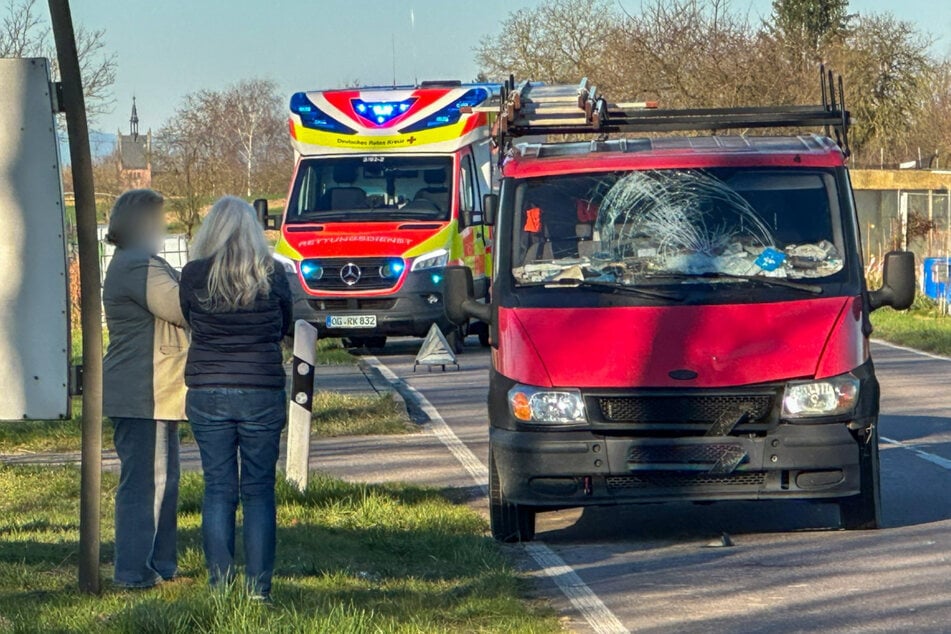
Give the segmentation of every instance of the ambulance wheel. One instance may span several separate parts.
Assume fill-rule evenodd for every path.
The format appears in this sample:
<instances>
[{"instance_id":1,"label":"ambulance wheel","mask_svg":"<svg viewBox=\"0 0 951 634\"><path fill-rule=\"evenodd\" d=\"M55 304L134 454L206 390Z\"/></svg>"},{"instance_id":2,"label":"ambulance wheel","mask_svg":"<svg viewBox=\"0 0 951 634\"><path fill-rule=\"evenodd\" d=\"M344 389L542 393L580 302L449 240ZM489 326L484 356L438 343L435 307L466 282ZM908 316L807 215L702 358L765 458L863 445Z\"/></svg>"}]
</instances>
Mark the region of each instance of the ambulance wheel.
<instances>
[{"instance_id":1,"label":"ambulance wheel","mask_svg":"<svg viewBox=\"0 0 951 634\"><path fill-rule=\"evenodd\" d=\"M464 327L453 327L449 332L445 333L447 341L453 351L457 354L461 354L464 350L464 342L465 336L462 329Z\"/></svg>"},{"instance_id":2,"label":"ambulance wheel","mask_svg":"<svg viewBox=\"0 0 951 634\"><path fill-rule=\"evenodd\" d=\"M361 337L350 337L344 338L344 345L349 348L359 349L364 347L371 351L378 350L382 350L385 346L387 338L384 336L365 336Z\"/></svg>"},{"instance_id":3,"label":"ambulance wheel","mask_svg":"<svg viewBox=\"0 0 951 634\"><path fill-rule=\"evenodd\" d=\"M858 495L839 500L841 527L847 530L873 530L879 528L881 522L880 515L881 504L880 485L879 440L877 426L874 426L868 441L860 441L859 449L860 491Z\"/></svg>"},{"instance_id":4,"label":"ambulance wheel","mask_svg":"<svg viewBox=\"0 0 951 634\"><path fill-rule=\"evenodd\" d=\"M489 330L488 325L483 322L477 321L471 324L469 328L470 334L477 334L480 346L485 347L490 347Z\"/></svg>"},{"instance_id":5,"label":"ambulance wheel","mask_svg":"<svg viewBox=\"0 0 951 634\"><path fill-rule=\"evenodd\" d=\"M536 513L533 508L508 502L502 495L498 471L493 452L490 447L488 468L489 472L490 524L493 539L506 543L533 541L535 535Z\"/></svg>"}]
</instances>

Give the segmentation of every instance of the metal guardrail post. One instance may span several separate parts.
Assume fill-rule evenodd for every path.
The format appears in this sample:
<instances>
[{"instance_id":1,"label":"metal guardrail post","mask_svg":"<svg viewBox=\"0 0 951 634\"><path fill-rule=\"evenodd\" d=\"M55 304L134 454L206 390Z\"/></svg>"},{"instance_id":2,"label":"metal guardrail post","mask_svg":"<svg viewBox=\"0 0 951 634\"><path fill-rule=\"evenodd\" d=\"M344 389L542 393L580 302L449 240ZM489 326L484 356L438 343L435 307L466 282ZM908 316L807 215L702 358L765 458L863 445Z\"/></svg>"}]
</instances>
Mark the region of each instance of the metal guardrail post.
<instances>
[{"instance_id":1,"label":"metal guardrail post","mask_svg":"<svg viewBox=\"0 0 951 634\"><path fill-rule=\"evenodd\" d=\"M311 441L312 405L314 386L314 370L316 363L316 347L318 332L312 325L303 320L298 320L295 325L294 348L292 366L292 388L289 409L286 467L286 478L302 492L308 486L309 474L309 461Z\"/></svg>"}]
</instances>

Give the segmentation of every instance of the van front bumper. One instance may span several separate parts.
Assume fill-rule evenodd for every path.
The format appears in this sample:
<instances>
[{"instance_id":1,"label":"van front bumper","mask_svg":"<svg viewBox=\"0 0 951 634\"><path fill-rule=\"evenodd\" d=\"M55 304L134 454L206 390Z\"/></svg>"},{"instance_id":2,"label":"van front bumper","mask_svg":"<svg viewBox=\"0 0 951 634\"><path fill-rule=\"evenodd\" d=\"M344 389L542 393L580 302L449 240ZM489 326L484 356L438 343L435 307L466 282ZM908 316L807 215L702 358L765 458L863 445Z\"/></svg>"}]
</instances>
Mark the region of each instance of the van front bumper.
<instances>
[{"instance_id":1,"label":"van front bumper","mask_svg":"<svg viewBox=\"0 0 951 634\"><path fill-rule=\"evenodd\" d=\"M409 272L399 291L385 295L362 296L355 293L316 297L305 292L296 274L288 274L294 300L294 319L304 320L316 327L321 337L392 336L425 336L434 322L444 331L452 327L445 314L442 282L433 282L433 273L439 270ZM328 328L328 316L376 316L377 327L373 328Z\"/></svg>"},{"instance_id":2,"label":"van front bumper","mask_svg":"<svg viewBox=\"0 0 951 634\"><path fill-rule=\"evenodd\" d=\"M860 433L852 433L845 422L807 425L782 423L763 436L645 438L604 435L585 430L535 431L490 428L491 445L503 496L510 502L543 508L652 502L778 499L818 499L847 497L860 493L859 444Z\"/></svg>"}]
</instances>

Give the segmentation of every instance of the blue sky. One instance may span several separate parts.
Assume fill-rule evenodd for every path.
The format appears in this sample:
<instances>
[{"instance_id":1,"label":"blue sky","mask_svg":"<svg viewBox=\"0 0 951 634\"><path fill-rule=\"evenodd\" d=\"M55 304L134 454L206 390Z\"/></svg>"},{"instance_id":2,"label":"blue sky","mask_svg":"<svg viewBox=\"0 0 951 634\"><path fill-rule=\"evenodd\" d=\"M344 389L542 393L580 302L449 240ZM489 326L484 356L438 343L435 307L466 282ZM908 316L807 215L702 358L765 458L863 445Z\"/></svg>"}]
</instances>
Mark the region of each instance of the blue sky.
<instances>
[{"instance_id":1,"label":"blue sky","mask_svg":"<svg viewBox=\"0 0 951 634\"><path fill-rule=\"evenodd\" d=\"M108 47L117 53L119 61L115 111L95 125L109 132L127 128L131 93L137 94L141 126L156 128L168 117L184 94L203 88L217 89L245 77L273 78L286 93L309 88L332 87L358 80L363 83L390 83L393 78L393 42L395 37L397 81L410 83L414 77L471 80L477 72L473 49L484 35L494 32L500 19L509 11L538 4L536 0L311 0L71 0L74 19L88 27L105 29ZM951 3L946 0L851 0L851 11L888 11L919 24L939 40L934 47L939 53L951 52ZM732 5L739 10L749 9L753 18L769 15L771 0L732 0ZM620 0L627 10L636 12L641 0ZM415 13L415 33L410 26L410 9Z\"/></svg>"}]
</instances>

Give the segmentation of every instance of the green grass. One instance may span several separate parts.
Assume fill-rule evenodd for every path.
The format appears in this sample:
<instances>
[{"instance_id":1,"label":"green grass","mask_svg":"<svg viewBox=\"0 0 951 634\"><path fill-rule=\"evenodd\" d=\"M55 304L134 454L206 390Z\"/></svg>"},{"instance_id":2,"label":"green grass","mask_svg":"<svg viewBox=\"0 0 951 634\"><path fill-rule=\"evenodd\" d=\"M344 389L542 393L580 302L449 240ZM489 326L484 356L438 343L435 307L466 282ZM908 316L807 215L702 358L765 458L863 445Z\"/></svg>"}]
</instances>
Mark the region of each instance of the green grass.
<instances>
[{"instance_id":1,"label":"green grass","mask_svg":"<svg viewBox=\"0 0 951 634\"><path fill-rule=\"evenodd\" d=\"M180 580L150 590L125 592L105 582L101 597L80 594L76 589L79 472L76 468L0 467L0 631L25 632L183 633L270 632L555 632L560 628L551 609L523 599L526 582L510 567L500 547L485 536L485 519L466 507L453 505L438 491L402 485L368 486L317 476L303 495L281 482L278 487L279 513L278 556L272 609L249 601L238 588L215 592L206 587L199 535L202 482L198 474L186 474L182 481L179 520ZM111 511L116 480L114 474L103 475L103 576L111 576L113 528Z\"/></svg>"},{"instance_id":2,"label":"green grass","mask_svg":"<svg viewBox=\"0 0 951 634\"><path fill-rule=\"evenodd\" d=\"M357 363L357 359L343 346L341 339L337 338L328 338L326 339L318 339L317 345L316 362L319 365L352 365ZM293 356L293 348L289 344L282 347L285 363L289 362Z\"/></svg>"},{"instance_id":3,"label":"green grass","mask_svg":"<svg viewBox=\"0 0 951 634\"><path fill-rule=\"evenodd\" d=\"M872 313L871 318L874 329L872 336L892 343L942 355L951 355L951 317L939 313L937 309L929 307L920 307L907 311L896 311L890 308L884 308Z\"/></svg>"},{"instance_id":4,"label":"green grass","mask_svg":"<svg viewBox=\"0 0 951 634\"><path fill-rule=\"evenodd\" d=\"M409 421L407 412L402 402L389 392L374 396L349 395L332 392L317 392L314 396L313 411L314 433L320 436L333 436L407 433L416 429Z\"/></svg>"}]
</instances>

